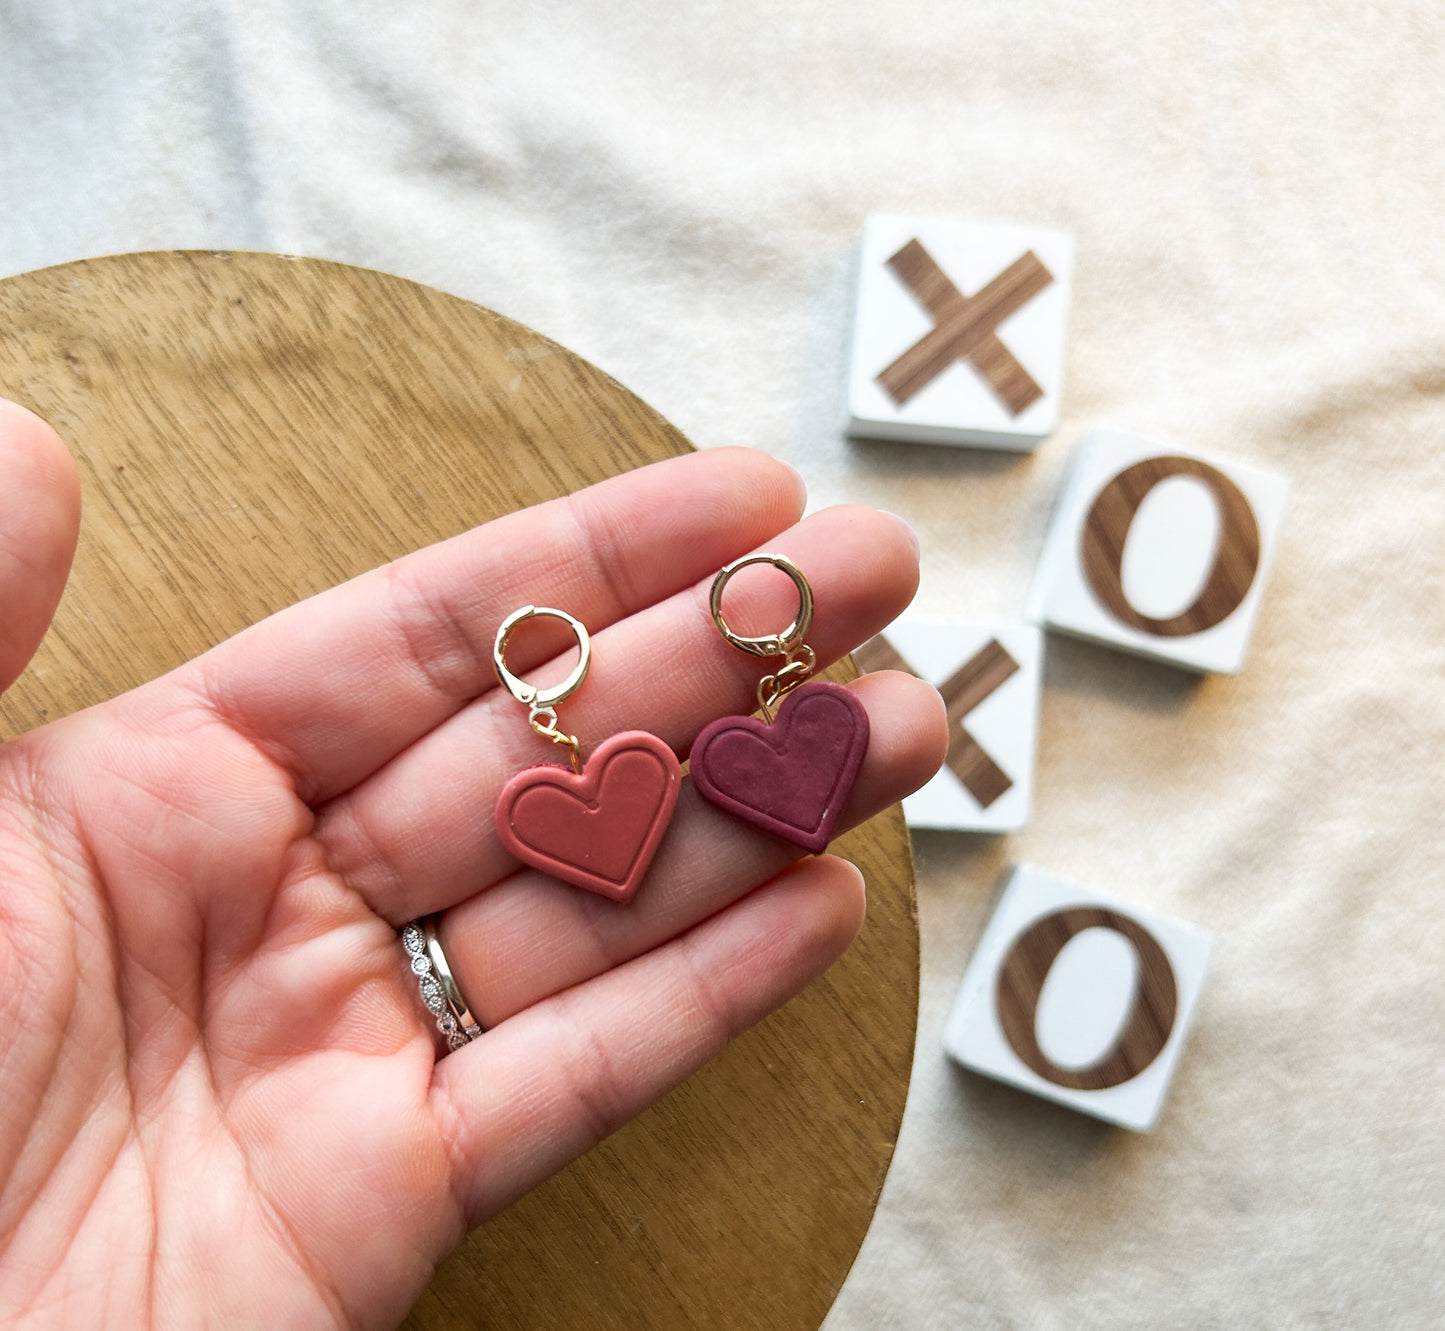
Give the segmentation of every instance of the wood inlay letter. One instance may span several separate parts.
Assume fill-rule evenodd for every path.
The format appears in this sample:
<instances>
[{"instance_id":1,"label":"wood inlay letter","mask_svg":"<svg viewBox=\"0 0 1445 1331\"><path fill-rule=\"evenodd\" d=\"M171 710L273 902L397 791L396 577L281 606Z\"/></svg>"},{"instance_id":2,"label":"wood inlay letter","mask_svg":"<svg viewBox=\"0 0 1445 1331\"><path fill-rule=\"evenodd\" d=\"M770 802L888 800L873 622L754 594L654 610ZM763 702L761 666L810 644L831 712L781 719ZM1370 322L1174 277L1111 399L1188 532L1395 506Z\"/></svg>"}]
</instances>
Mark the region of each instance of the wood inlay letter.
<instances>
[{"instance_id":1,"label":"wood inlay letter","mask_svg":"<svg viewBox=\"0 0 1445 1331\"><path fill-rule=\"evenodd\" d=\"M879 374L877 379L900 407L958 359L971 362L1014 416L1018 415L1042 395L1040 387L996 335L997 326L1054 281L1053 276L1033 252L1028 251L971 297L963 296L916 238L911 240L888 260L889 267L935 319L935 327Z\"/></svg>"},{"instance_id":2,"label":"wood inlay letter","mask_svg":"<svg viewBox=\"0 0 1445 1331\"><path fill-rule=\"evenodd\" d=\"M1057 1085L1076 1090L1101 1090L1129 1081L1149 1066L1163 1050L1174 1025L1179 995L1173 969L1157 939L1138 922L1116 911L1093 907L1073 907L1054 912L1036 921L1015 940L999 971L995 994L1000 1025L1013 1051L1036 1074ZM1039 1046L1036 1029L1038 1003L1049 972L1065 946L1075 936L1092 927L1116 931L1133 946L1139 963L1138 980L1130 1009L1118 1038L1101 1059L1086 1068L1068 1069L1053 1063Z\"/></svg>"},{"instance_id":3,"label":"wood inlay letter","mask_svg":"<svg viewBox=\"0 0 1445 1331\"><path fill-rule=\"evenodd\" d=\"M1013 781L963 726L963 719L1019 670L1019 664L996 639L990 641L939 688L947 708L950 740L946 763L983 808L988 808L1013 786Z\"/></svg>"},{"instance_id":4,"label":"wood inlay letter","mask_svg":"<svg viewBox=\"0 0 1445 1331\"><path fill-rule=\"evenodd\" d=\"M1182 637L1200 633L1224 621L1242 604L1257 574L1261 553L1260 531L1251 505L1238 486L1218 469L1196 458L1165 456L1143 460L1125 469L1104 487L1089 510L1081 534L1081 554L1084 577L1102 605L1121 622L1140 631L1160 637ZM1221 521L1214 560L1207 580L1193 603L1176 615L1162 620L1143 614L1130 603L1123 587L1122 562L1130 528L1145 498L1159 483L1174 477L1192 477L1206 485L1216 503Z\"/></svg>"},{"instance_id":5,"label":"wood inlay letter","mask_svg":"<svg viewBox=\"0 0 1445 1331\"><path fill-rule=\"evenodd\" d=\"M963 719L1020 669L1019 664L996 639L990 641L938 688L947 708L949 733L948 766L983 808L988 808L1013 786L1013 781L963 726ZM853 655L861 668L870 673L889 668L917 676L913 668L881 634L859 648Z\"/></svg>"}]
</instances>

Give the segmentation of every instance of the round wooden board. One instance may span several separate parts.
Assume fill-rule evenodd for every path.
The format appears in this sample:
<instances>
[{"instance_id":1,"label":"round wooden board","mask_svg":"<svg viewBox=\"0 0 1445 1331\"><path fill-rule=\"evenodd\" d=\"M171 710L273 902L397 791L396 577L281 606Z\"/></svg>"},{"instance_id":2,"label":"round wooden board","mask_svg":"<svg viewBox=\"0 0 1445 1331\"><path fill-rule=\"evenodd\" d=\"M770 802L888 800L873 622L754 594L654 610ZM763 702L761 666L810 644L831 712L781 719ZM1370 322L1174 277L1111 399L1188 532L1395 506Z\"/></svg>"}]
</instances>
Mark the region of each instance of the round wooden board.
<instances>
[{"instance_id":1,"label":"round wooden board","mask_svg":"<svg viewBox=\"0 0 1445 1331\"><path fill-rule=\"evenodd\" d=\"M605 374L531 330L456 298L387 275L331 263L258 254L155 253L81 262L0 281L0 393L29 406L59 428L79 460L86 498L82 538L67 598L36 662L0 704L0 737L112 696L162 672L283 606L403 553L494 517L691 447L675 429ZM867 875L870 915L859 942L833 971L637 1121L476 1233L441 1270L408 1319L413 1328L816 1328L863 1240L895 1142L909 1079L917 1004L918 938L907 833L896 808L839 843Z\"/></svg>"}]
</instances>

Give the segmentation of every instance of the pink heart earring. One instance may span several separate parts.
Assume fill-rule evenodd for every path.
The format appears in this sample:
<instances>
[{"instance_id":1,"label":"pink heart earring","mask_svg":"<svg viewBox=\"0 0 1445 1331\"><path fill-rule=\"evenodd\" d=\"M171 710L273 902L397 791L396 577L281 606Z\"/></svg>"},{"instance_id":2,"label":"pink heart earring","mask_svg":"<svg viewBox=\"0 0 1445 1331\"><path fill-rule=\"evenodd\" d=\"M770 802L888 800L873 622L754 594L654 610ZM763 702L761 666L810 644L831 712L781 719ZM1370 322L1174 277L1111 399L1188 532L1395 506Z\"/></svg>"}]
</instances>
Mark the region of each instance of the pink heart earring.
<instances>
[{"instance_id":1,"label":"pink heart earring","mask_svg":"<svg viewBox=\"0 0 1445 1331\"><path fill-rule=\"evenodd\" d=\"M782 657L783 665L758 681L757 700L764 719L725 716L703 728L691 750L691 775L700 794L725 811L817 854L829 843L868 746L869 724L866 711L849 690L827 681L808 681L816 663L815 653L804 641L813 620L813 594L805 576L790 559L778 554L753 554L734 561L721 570L713 582L709 609L720 632L733 647L760 658ZM729 579L742 568L767 563L788 574L799 594L799 609L793 622L779 634L747 638L732 631L722 612L722 596Z\"/></svg>"},{"instance_id":2,"label":"pink heart earring","mask_svg":"<svg viewBox=\"0 0 1445 1331\"><path fill-rule=\"evenodd\" d=\"M583 767L578 739L558 729L556 706L574 694L586 679L591 663L590 637L582 623L562 610L527 605L507 617L499 628L494 647L494 664L501 683L529 712L529 724L536 733L568 749L571 769L552 764L529 767L509 779L498 800L495 816L499 839L516 858L566 882L620 902L628 901L639 887L671 819L680 791L680 763L668 744L659 737L639 730L621 732L601 742ZM577 639L580 661L563 683L544 690L529 684L508 670L504 658L510 636L519 626L537 617L557 618L568 625Z\"/></svg>"}]
</instances>

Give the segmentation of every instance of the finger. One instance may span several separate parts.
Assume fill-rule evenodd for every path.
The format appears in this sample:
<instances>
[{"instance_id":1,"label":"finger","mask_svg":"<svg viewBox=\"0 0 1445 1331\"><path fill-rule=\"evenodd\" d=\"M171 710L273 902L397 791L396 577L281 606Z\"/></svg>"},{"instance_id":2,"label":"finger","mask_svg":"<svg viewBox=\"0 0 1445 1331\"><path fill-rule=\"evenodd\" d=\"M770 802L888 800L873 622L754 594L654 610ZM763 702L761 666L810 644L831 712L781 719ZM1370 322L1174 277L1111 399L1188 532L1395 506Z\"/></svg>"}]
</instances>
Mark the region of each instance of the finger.
<instances>
[{"instance_id":1,"label":"finger","mask_svg":"<svg viewBox=\"0 0 1445 1331\"><path fill-rule=\"evenodd\" d=\"M483 1025L491 1028L549 995L574 986L646 952L694 926L785 869L803 853L795 846L752 828L702 800L689 782L685 786L674 821L645 882L627 907L570 888L537 871L524 870L442 914L439 927L443 948L466 1001ZM939 693L923 681L893 671L860 678L851 687L870 714L870 746L839 827L846 831L917 789L939 769L947 747L946 713Z\"/></svg>"},{"instance_id":2,"label":"finger","mask_svg":"<svg viewBox=\"0 0 1445 1331\"><path fill-rule=\"evenodd\" d=\"M80 518L80 488L76 466L59 436L43 420L13 402L0 399L0 502L0 670L0 692L9 687L28 664L49 627L69 573L78 538Z\"/></svg>"},{"instance_id":3,"label":"finger","mask_svg":"<svg viewBox=\"0 0 1445 1331\"><path fill-rule=\"evenodd\" d=\"M805 496L795 471L751 449L718 449L654 464L560 499L510 515L384 566L274 616L212 650L173 677L291 773L303 798L313 804L348 788L495 683L491 653L495 629L505 616L524 603L559 606L599 629L673 593L796 520ZM517 669L544 659L540 635L516 654Z\"/></svg>"},{"instance_id":4,"label":"finger","mask_svg":"<svg viewBox=\"0 0 1445 1331\"><path fill-rule=\"evenodd\" d=\"M505 691L493 691L439 727L363 784L319 812L317 832L336 871L379 913L398 924L463 900L514 870L516 863L497 839L492 813L502 786L519 768L555 760L556 749L529 732L524 711ZM693 587L608 629L594 639L592 673L585 688L561 709L566 730L582 738L584 755L608 734L638 727L658 735L682 755L700 728L718 715L754 711L756 682L769 665L726 644L707 610L712 571ZM901 521L872 509L850 507L824 510L769 541L770 547L793 558L812 581L816 607L811 642L824 665L886 626L911 600L918 577L916 540ZM786 625L797 609L797 593L785 576L772 569L738 582L739 599L728 612L757 631Z\"/></svg>"},{"instance_id":5,"label":"finger","mask_svg":"<svg viewBox=\"0 0 1445 1331\"><path fill-rule=\"evenodd\" d=\"M846 861L827 856L811 858L690 932L623 966L529 1008L440 1063L433 1082L433 1103L449 1131L457 1191L471 1226L480 1223L615 1130L708 1061L733 1038L794 995L841 956L861 926L864 910L863 877Z\"/></svg>"}]
</instances>

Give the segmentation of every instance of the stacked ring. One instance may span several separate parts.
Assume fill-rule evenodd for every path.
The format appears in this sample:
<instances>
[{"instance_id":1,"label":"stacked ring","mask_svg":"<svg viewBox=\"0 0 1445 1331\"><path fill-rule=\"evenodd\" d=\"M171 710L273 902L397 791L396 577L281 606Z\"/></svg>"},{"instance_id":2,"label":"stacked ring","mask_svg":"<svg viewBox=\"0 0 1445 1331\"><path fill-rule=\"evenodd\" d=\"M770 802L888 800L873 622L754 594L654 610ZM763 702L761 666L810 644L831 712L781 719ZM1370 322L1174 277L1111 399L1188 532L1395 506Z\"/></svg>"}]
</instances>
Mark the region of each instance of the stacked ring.
<instances>
[{"instance_id":1,"label":"stacked ring","mask_svg":"<svg viewBox=\"0 0 1445 1331\"><path fill-rule=\"evenodd\" d=\"M412 972L417 977L422 1001L432 1015L450 1050L457 1050L482 1034L484 1030L470 1011L457 986L439 942L434 915L421 920L409 922L401 930L401 941L409 957Z\"/></svg>"}]
</instances>

